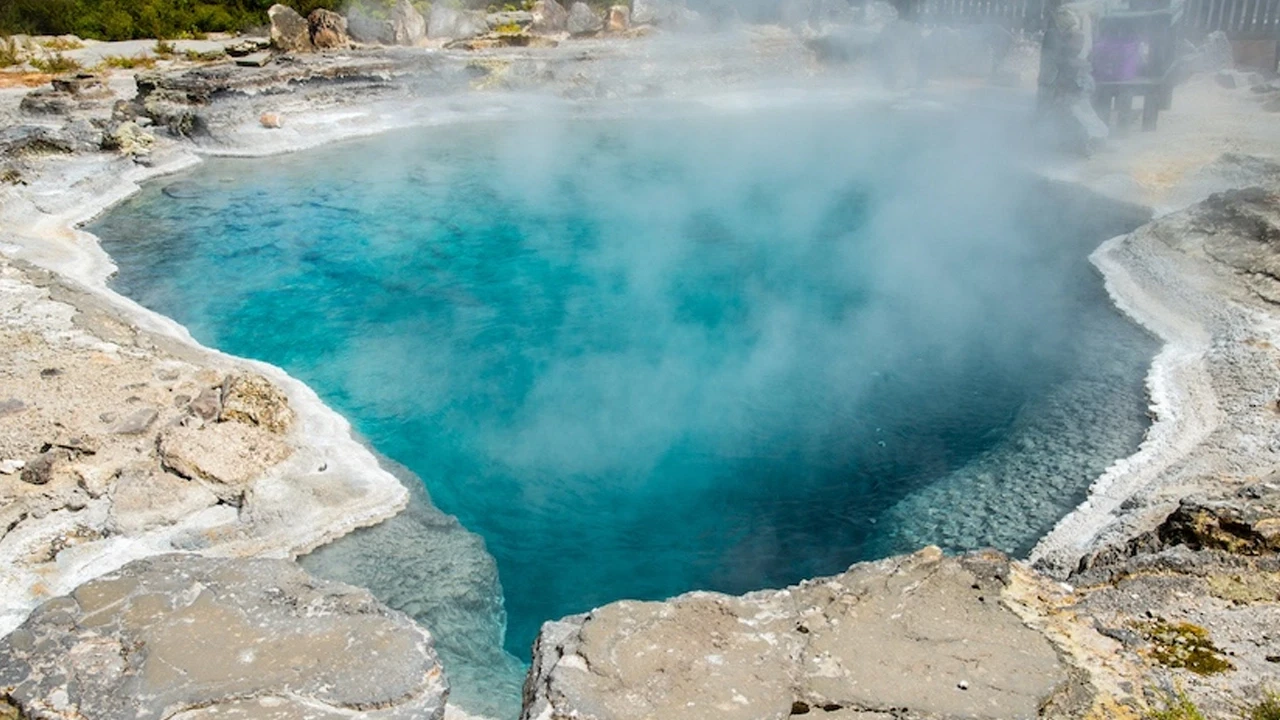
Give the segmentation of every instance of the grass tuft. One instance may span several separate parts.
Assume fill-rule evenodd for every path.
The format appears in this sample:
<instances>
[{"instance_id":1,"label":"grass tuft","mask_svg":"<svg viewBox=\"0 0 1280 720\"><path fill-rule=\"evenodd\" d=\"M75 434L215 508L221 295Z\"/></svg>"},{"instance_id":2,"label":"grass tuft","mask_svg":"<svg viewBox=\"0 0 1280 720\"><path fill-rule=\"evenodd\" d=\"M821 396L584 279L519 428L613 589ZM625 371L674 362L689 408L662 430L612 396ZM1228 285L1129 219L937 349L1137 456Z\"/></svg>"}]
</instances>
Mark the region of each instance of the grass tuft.
<instances>
[{"instance_id":1,"label":"grass tuft","mask_svg":"<svg viewBox=\"0 0 1280 720\"><path fill-rule=\"evenodd\" d=\"M1263 691L1263 697L1260 702L1247 708L1245 715L1246 720L1280 720L1280 692L1268 689Z\"/></svg>"},{"instance_id":2,"label":"grass tuft","mask_svg":"<svg viewBox=\"0 0 1280 720\"><path fill-rule=\"evenodd\" d=\"M83 42L73 38L53 37L40 43L42 47L48 50L56 52L60 52L80 49L84 47Z\"/></svg>"},{"instance_id":3,"label":"grass tuft","mask_svg":"<svg viewBox=\"0 0 1280 720\"><path fill-rule=\"evenodd\" d=\"M82 66L79 62L60 53L56 53L53 55L40 58L35 58L30 61L31 65L38 70L45 73L54 75L67 74L81 70Z\"/></svg>"},{"instance_id":4,"label":"grass tuft","mask_svg":"<svg viewBox=\"0 0 1280 720\"><path fill-rule=\"evenodd\" d=\"M148 69L154 67L157 62L156 58L139 54L134 56L107 56L103 58L102 65L108 68L125 69L136 69L141 68Z\"/></svg>"},{"instance_id":5,"label":"grass tuft","mask_svg":"<svg viewBox=\"0 0 1280 720\"><path fill-rule=\"evenodd\" d=\"M21 63L20 52L16 41L10 37L5 37L0 40L0 68L12 67Z\"/></svg>"}]
</instances>

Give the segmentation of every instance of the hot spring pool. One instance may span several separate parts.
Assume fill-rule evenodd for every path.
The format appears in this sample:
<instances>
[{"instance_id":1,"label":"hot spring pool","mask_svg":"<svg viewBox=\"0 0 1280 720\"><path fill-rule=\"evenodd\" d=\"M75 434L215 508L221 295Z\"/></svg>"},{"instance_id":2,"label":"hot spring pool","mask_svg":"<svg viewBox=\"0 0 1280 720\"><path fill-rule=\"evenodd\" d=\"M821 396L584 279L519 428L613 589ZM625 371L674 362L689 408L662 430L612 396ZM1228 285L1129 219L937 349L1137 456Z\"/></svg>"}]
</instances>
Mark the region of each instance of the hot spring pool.
<instances>
[{"instance_id":1,"label":"hot spring pool","mask_svg":"<svg viewBox=\"0 0 1280 720\"><path fill-rule=\"evenodd\" d=\"M1113 311L1086 254L1101 241L1144 222L1144 215L1032 179L1005 160L1012 145L998 120L823 103L793 103L748 112L661 106L603 117L554 113L410 130L267 160L212 160L182 177L160 180L91 226L120 266L115 289L183 323L207 346L281 365L346 415L375 448L420 476L434 503L481 537L497 564L507 619L505 648L523 660L540 623L622 598L659 599L696 588L740 592L842 571L848 564L935 543L954 550L990 545L1021 554L1082 498L1092 478L1137 447L1147 426L1142 380L1156 343ZM406 572L365 552L334 573L369 586L431 624L464 707L510 714L520 668L450 639L472 616L502 622L497 588L471 577L465 561L444 559L405 593ZM443 534L465 532L437 517Z\"/></svg>"}]
</instances>

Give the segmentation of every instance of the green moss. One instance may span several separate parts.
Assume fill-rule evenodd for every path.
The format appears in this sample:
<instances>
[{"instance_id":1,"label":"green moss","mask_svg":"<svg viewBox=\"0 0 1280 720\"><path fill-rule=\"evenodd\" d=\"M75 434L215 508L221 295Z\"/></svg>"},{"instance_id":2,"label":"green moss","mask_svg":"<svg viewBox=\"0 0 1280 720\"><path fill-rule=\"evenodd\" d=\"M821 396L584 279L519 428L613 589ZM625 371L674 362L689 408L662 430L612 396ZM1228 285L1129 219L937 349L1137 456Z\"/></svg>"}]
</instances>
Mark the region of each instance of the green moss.
<instances>
[{"instance_id":1,"label":"green moss","mask_svg":"<svg viewBox=\"0 0 1280 720\"><path fill-rule=\"evenodd\" d=\"M1152 643L1151 658L1165 667L1186 669L1200 675L1210 675L1234 669L1233 665L1226 659L1221 650L1213 644L1206 629L1190 623L1172 623L1160 619L1137 625L1138 629L1142 631Z\"/></svg>"},{"instance_id":2,"label":"green moss","mask_svg":"<svg viewBox=\"0 0 1280 720\"><path fill-rule=\"evenodd\" d=\"M522 28L516 23L509 23L497 26L494 30L498 34L510 35L513 34L519 34L522 32Z\"/></svg>"}]
</instances>

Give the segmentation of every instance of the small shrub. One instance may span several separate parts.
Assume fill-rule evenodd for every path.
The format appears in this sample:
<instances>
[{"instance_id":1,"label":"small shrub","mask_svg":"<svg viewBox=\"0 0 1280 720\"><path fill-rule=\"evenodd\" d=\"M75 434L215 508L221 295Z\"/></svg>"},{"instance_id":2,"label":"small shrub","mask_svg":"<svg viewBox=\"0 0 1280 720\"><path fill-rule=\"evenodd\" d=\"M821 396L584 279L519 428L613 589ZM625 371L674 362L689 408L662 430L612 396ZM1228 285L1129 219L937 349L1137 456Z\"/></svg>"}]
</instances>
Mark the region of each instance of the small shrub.
<instances>
[{"instance_id":1,"label":"small shrub","mask_svg":"<svg viewBox=\"0 0 1280 720\"><path fill-rule=\"evenodd\" d=\"M157 62L156 58L143 55L137 55L132 57L124 56L105 56L101 64L109 68L124 69L153 68Z\"/></svg>"},{"instance_id":2,"label":"small shrub","mask_svg":"<svg viewBox=\"0 0 1280 720\"><path fill-rule=\"evenodd\" d=\"M177 54L177 48L173 43L163 39L158 39L153 51L157 56L164 57L171 57Z\"/></svg>"},{"instance_id":3,"label":"small shrub","mask_svg":"<svg viewBox=\"0 0 1280 720\"><path fill-rule=\"evenodd\" d=\"M1187 695L1184 690L1180 688L1173 692L1164 692L1160 700L1161 707L1151 709L1145 716L1145 720L1206 720L1205 715Z\"/></svg>"},{"instance_id":4,"label":"small shrub","mask_svg":"<svg viewBox=\"0 0 1280 720\"><path fill-rule=\"evenodd\" d=\"M53 55L40 58L35 58L30 61L32 66L41 72L48 74L57 75L71 73L81 70L82 66L79 62L60 53L56 53Z\"/></svg>"},{"instance_id":5,"label":"small shrub","mask_svg":"<svg viewBox=\"0 0 1280 720\"><path fill-rule=\"evenodd\" d=\"M501 35L510 35L519 34L522 32L522 28L516 23L505 23L494 28L494 32Z\"/></svg>"},{"instance_id":6,"label":"small shrub","mask_svg":"<svg viewBox=\"0 0 1280 720\"><path fill-rule=\"evenodd\" d=\"M42 42L41 46L48 50L56 52L60 52L80 49L84 47L84 43L72 38L55 37Z\"/></svg>"},{"instance_id":7,"label":"small shrub","mask_svg":"<svg viewBox=\"0 0 1280 720\"><path fill-rule=\"evenodd\" d=\"M1263 698L1258 704L1248 707L1245 714L1246 720L1280 720L1280 693L1269 689L1263 692Z\"/></svg>"}]
</instances>

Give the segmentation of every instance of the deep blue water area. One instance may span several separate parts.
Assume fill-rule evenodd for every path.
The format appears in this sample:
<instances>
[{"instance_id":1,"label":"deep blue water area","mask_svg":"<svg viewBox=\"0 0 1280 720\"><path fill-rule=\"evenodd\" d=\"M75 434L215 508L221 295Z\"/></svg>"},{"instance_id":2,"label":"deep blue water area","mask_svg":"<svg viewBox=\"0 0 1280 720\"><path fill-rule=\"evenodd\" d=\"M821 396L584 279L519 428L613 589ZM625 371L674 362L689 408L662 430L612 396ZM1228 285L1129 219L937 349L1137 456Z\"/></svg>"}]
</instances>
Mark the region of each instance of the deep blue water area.
<instances>
[{"instance_id":1,"label":"deep blue water area","mask_svg":"<svg viewBox=\"0 0 1280 720\"><path fill-rule=\"evenodd\" d=\"M114 288L183 323L205 344L282 366L347 416L374 447L418 474L435 504L481 537L497 562L508 618L506 649L524 659L540 623L622 598L658 599L698 588L735 592L778 586L932 542L953 550L992 545L1020 554L1082 498L1089 484L1109 463L1135 450L1147 426L1142 379L1156 344L1115 312L1086 256L1095 245L1144 221L1142 214L1033 179L1014 168L1014 143L998 122L947 114L802 103L748 111L663 107L606 117L535 113L508 120L415 129L266 160L214 160L183 176L159 181L91 226L120 266Z\"/></svg>"}]
</instances>

